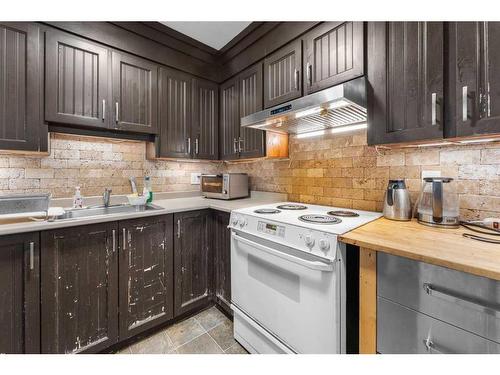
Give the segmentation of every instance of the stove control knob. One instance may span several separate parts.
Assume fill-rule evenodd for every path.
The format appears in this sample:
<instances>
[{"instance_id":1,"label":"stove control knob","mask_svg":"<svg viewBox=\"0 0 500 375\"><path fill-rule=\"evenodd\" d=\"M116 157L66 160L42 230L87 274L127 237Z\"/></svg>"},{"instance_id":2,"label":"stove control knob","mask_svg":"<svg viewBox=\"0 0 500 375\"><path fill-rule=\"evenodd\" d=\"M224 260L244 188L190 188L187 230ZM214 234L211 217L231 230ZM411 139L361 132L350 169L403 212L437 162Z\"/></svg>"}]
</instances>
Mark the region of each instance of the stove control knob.
<instances>
[{"instance_id":1,"label":"stove control knob","mask_svg":"<svg viewBox=\"0 0 500 375\"><path fill-rule=\"evenodd\" d=\"M232 221L233 226L236 226L237 225L239 221L237 216L233 216Z\"/></svg>"},{"instance_id":2,"label":"stove control knob","mask_svg":"<svg viewBox=\"0 0 500 375\"><path fill-rule=\"evenodd\" d=\"M312 248L314 246L315 240L311 234L308 234L304 236L304 240L307 247Z\"/></svg>"},{"instance_id":3,"label":"stove control knob","mask_svg":"<svg viewBox=\"0 0 500 375\"><path fill-rule=\"evenodd\" d=\"M242 228L248 224L246 223L248 223L246 218L242 218L239 220L239 224L241 228Z\"/></svg>"},{"instance_id":4,"label":"stove control knob","mask_svg":"<svg viewBox=\"0 0 500 375\"><path fill-rule=\"evenodd\" d=\"M324 251L325 252L329 250L330 246L330 244L328 240L326 239L320 239L319 242L319 246L320 250Z\"/></svg>"}]
</instances>

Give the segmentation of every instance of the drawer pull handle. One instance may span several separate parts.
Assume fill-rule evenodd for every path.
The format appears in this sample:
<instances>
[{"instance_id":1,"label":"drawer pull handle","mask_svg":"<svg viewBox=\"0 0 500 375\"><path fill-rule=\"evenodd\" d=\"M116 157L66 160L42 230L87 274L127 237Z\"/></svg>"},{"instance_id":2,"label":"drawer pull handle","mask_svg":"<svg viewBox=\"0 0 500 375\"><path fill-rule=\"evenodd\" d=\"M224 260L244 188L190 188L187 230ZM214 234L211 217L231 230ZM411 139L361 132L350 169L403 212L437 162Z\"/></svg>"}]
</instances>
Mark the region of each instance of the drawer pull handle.
<instances>
[{"instance_id":1,"label":"drawer pull handle","mask_svg":"<svg viewBox=\"0 0 500 375\"><path fill-rule=\"evenodd\" d=\"M452 294L443 291L438 289L434 286L428 283L423 284L424 289L428 295L436 297L461 306L467 308L472 309L476 311L486 313L500 318L500 307L492 304L488 304L465 297Z\"/></svg>"}]
</instances>

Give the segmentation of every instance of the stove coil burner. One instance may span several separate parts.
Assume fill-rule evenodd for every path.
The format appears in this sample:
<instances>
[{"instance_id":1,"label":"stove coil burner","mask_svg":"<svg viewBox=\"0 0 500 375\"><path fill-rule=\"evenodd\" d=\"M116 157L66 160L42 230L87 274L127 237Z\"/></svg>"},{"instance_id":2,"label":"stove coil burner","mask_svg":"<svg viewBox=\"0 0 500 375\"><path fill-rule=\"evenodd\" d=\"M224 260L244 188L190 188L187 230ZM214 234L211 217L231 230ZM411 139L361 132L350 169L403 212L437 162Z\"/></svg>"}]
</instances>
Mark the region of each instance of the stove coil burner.
<instances>
[{"instance_id":1,"label":"stove coil burner","mask_svg":"<svg viewBox=\"0 0 500 375\"><path fill-rule=\"evenodd\" d=\"M308 214L310 215L303 215L298 218L300 220L307 223L320 224L337 224L342 222L342 220L336 217L324 215L312 214Z\"/></svg>"},{"instance_id":2,"label":"stove coil burner","mask_svg":"<svg viewBox=\"0 0 500 375\"><path fill-rule=\"evenodd\" d=\"M255 213L260 214L276 214L281 212L280 210L276 209L267 209L263 208L265 209L257 209L253 212Z\"/></svg>"},{"instance_id":3,"label":"stove coil burner","mask_svg":"<svg viewBox=\"0 0 500 375\"><path fill-rule=\"evenodd\" d=\"M307 209L307 206L303 205L295 204L283 204L285 205L281 205L277 206L278 209L287 210L303 210Z\"/></svg>"},{"instance_id":4,"label":"stove coil burner","mask_svg":"<svg viewBox=\"0 0 500 375\"><path fill-rule=\"evenodd\" d=\"M358 213L351 211L337 210L339 211L330 211L326 213L329 215L340 217L358 217L359 215Z\"/></svg>"}]
</instances>

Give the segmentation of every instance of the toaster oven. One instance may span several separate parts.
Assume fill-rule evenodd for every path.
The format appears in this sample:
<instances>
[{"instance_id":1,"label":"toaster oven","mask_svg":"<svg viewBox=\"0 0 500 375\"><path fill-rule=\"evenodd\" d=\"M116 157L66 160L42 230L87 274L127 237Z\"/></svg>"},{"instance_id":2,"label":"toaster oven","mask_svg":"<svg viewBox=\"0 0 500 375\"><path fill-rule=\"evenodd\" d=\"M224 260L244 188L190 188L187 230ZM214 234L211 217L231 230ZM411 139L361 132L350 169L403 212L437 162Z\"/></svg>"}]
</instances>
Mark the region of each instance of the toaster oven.
<instances>
[{"instance_id":1,"label":"toaster oven","mask_svg":"<svg viewBox=\"0 0 500 375\"><path fill-rule=\"evenodd\" d=\"M227 200L232 199L248 197L249 195L249 190L248 175L244 173L226 173L222 174L202 174L201 177L200 187L202 195L208 198L223 199Z\"/></svg>"}]
</instances>

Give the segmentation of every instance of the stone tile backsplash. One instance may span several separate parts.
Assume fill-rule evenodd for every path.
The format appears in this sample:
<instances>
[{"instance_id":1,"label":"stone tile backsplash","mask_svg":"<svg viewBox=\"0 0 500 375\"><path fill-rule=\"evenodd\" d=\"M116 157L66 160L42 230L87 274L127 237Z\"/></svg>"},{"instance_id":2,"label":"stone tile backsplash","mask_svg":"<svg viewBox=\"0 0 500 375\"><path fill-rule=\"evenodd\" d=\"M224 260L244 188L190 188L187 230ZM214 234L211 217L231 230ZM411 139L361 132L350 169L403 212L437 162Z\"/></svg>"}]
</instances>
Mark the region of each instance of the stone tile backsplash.
<instances>
[{"instance_id":1,"label":"stone tile backsplash","mask_svg":"<svg viewBox=\"0 0 500 375\"><path fill-rule=\"evenodd\" d=\"M366 131L346 135L332 134L319 137L298 139L290 136L290 159L281 161L263 160L230 163L227 168L230 172L246 172L250 174L252 190L274 191L288 194L288 200L309 203L313 203L360 209L381 211L383 207L383 196L389 179L405 178L414 202L420 192L422 171L441 170L441 175L455 178L462 218L482 218L490 216L500 216L500 143L493 143L396 149L390 150L366 146Z\"/></svg>"},{"instance_id":2,"label":"stone tile backsplash","mask_svg":"<svg viewBox=\"0 0 500 375\"><path fill-rule=\"evenodd\" d=\"M214 172L220 169L220 163L206 162L146 161L146 143L142 142L85 137L55 133L51 135L50 154L46 156L21 156L13 154L5 155L0 155L0 194L20 192L51 192L54 197L73 197L75 186L81 186L82 194L86 196L101 195L105 187L111 187L114 194L127 194L131 192L129 177L133 176L137 177L138 186L142 189L143 182L142 178L146 175L151 175L154 191L182 191L199 190L199 185L190 185L190 173L195 172Z\"/></svg>"}]
</instances>

